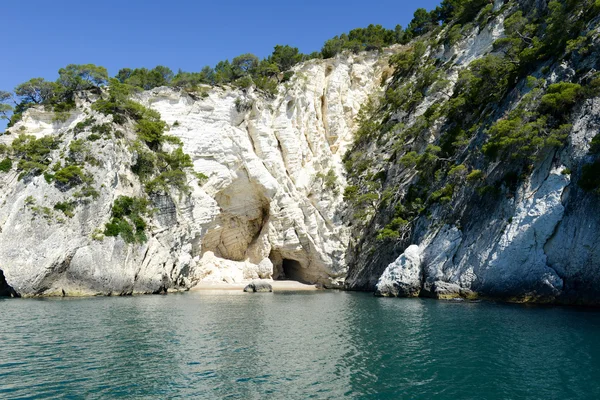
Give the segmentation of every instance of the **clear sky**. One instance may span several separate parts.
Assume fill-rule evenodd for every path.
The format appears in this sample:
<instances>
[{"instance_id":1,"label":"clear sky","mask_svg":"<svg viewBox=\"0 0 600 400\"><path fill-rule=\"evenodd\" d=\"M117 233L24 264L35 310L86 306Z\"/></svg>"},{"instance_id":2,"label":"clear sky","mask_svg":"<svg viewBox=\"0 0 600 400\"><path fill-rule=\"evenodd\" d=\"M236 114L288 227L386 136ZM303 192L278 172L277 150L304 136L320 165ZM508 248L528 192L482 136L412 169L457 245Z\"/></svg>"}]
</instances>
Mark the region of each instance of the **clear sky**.
<instances>
[{"instance_id":1,"label":"clear sky","mask_svg":"<svg viewBox=\"0 0 600 400\"><path fill-rule=\"evenodd\" d=\"M301 52L308 53L319 50L326 39L358 27L365 27L371 23L393 28L397 23L406 27L417 7L433 9L440 0L422 0L418 2L397 0L360 1L352 0L289 1L283 0L228 1L176 0L167 1L143 0L103 0L94 2L78 0L3 1L0 18L4 34L0 67L0 89L11 90L18 84L34 77L43 77L49 80L56 80L58 69L69 64L91 63L107 67L112 76L122 67L152 67L163 64L174 70L198 71L205 65L214 66L218 61L232 58L243 53L253 53L261 58L269 55L276 44L288 44L299 48Z\"/></svg>"}]
</instances>

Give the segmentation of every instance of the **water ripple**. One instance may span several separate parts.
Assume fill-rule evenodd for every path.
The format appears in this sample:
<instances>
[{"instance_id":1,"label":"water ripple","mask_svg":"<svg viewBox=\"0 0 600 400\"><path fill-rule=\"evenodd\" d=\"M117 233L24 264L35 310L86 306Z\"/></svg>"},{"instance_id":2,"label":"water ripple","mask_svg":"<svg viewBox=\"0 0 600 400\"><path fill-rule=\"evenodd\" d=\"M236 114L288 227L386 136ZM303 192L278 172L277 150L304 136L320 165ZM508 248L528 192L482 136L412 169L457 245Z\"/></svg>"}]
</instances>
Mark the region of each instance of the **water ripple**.
<instances>
[{"instance_id":1,"label":"water ripple","mask_svg":"<svg viewBox=\"0 0 600 400\"><path fill-rule=\"evenodd\" d=\"M251 295L194 294L124 298L64 299L25 299L2 302L3 312L0 321L0 399L87 398L195 398L260 399L268 396L276 398L361 399L435 398L443 399L600 398L600 347L595 344L600 328L600 312L556 307L527 307L489 303L459 303L422 300L379 299L366 294L328 292Z\"/></svg>"}]
</instances>

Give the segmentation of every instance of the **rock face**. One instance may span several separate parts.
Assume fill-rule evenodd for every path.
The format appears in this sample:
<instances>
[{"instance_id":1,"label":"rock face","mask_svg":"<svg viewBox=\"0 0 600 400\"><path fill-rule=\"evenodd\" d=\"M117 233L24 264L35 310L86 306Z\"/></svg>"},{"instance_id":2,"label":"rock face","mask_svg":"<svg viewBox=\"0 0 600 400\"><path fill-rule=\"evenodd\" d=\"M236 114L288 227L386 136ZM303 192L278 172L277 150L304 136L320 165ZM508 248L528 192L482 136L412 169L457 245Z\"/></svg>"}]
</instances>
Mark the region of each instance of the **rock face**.
<instances>
[{"instance_id":1,"label":"rock face","mask_svg":"<svg viewBox=\"0 0 600 400\"><path fill-rule=\"evenodd\" d=\"M209 179L200 186L193 182L190 193L154 194L150 199L154 212L148 223L147 242L139 244L126 244L121 237L105 237L101 234L110 218L112 204L118 196L146 196L140 180L132 171L138 156L128 145L136 138L133 126L114 127L125 137L89 141L90 128L78 129L82 122L93 116L96 124L111 123L111 119L90 109L96 97L87 93L77 100L77 107L65 122L55 121L54 113L35 108L28 110L20 123L11 128L12 135L0 136L0 143L10 144L19 133L40 137L49 136L59 139L59 148L51 152L49 158L58 159L70 154L69 145L81 138L96 161L84 167L94 180L94 188L100 195L95 199L78 197L78 188L65 190L39 176L20 177L15 167L0 178L0 262L9 281L22 295L77 295L151 293L190 288L199 281L240 282L260 278L293 279L334 287L342 285L348 268L344 259L350 234L339 216L345 182L341 158L353 138L356 117L361 106L378 87L391 50L385 54L369 53L312 61L296 66L294 79L279 86L279 94L272 99L250 89L213 88L198 98L167 88L159 88L142 94L135 100L158 111L170 127L169 134L182 140L184 152L191 156L195 171L206 175ZM59 203L75 201L71 217L54 208ZM325 175L335 178L326 186Z\"/></svg>"},{"instance_id":2,"label":"rock face","mask_svg":"<svg viewBox=\"0 0 600 400\"><path fill-rule=\"evenodd\" d=\"M269 282L260 280L254 280L244 288L244 292L262 293L273 292L272 286Z\"/></svg>"},{"instance_id":3,"label":"rock face","mask_svg":"<svg viewBox=\"0 0 600 400\"><path fill-rule=\"evenodd\" d=\"M421 256L419 246L413 245L406 249L404 253L394 262L388 266L380 278L377 284L375 293L377 296L390 297L417 297L420 293L422 285L421 278L422 273Z\"/></svg>"},{"instance_id":4,"label":"rock face","mask_svg":"<svg viewBox=\"0 0 600 400\"><path fill-rule=\"evenodd\" d=\"M289 279L330 287L375 291L378 296L452 298L478 296L523 301L600 304L600 196L578 186L583 166L599 159L589 152L600 123L600 98L591 96L577 100L559 130L567 135L558 149L544 147L517 173L512 169L513 159L498 161L486 159L481 148L489 139L489 124L506 118L534 89L523 76L500 99L484 106L471 129L448 121L448 109L461 104L453 96L461 91L460 74L474 62L495 53L494 43L505 36L504 21L519 5L546 8L545 1L494 2L476 23L442 28L438 37L421 37L424 50L416 57L418 44L390 48L380 53L345 54L329 60L312 60L295 66L292 80L280 85L274 98L255 90L216 87L192 94L163 87L139 94L135 100L159 112L192 161L194 172L206 175L206 181L188 175L191 190L147 195L139 178L132 170L141 158L133 125L118 126L91 108L98 96L82 93L66 121L40 108L32 107L0 142L9 146L18 134L54 137L59 143L43 162L56 166L56 160L76 156L71 148L82 138L87 148L86 171L98 196L55 184L42 175L20 174L15 167L0 174L0 264L13 290L25 296L154 293L187 289L202 281L237 283L263 279ZM589 24L589 56L574 55L532 70L540 97L552 83L572 80L587 84L600 64L599 17ZM111 206L119 196L148 197L153 211L147 222L146 241L127 243L120 237L105 237L102 232L111 215ZM386 107L374 107L383 113L375 135L368 132L355 141L359 111L364 104L375 104L390 97ZM91 118L119 130L119 135L91 140L91 128L83 123ZM390 55L414 50L413 57L398 58L404 75L395 75L388 62ZM364 198L359 210L343 200L345 187ZM483 181L469 181L467 173L477 171ZM431 171L419 170L421 164L435 164ZM452 40L443 34L455 28ZM67 203L73 210L61 211Z\"/></svg>"},{"instance_id":5,"label":"rock face","mask_svg":"<svg viewBox=\"0 0 600 400\"><path fill-rule=\"evenodd\" d=\"M481 147L490 137L484 128L471 138L469 145L452 163L471 165L485 176L491 195L476 191L471 182L444 180L440 173L433 179L449 184L453 192L443 201L425 201L422 208L427 210L407 223L408 228L395 241L377 239L379 233L395 216L394 212L409 202L398 201L387 206L380 202L359 231L355 230L348 255L349 270L345 285L348 289L373 291L382 296L450 298L493 298L513 301L600 305L600 197L597 192L583 190L579 185L583 167L599 159L590 150L590 144L597 135L600 122L600 98L592 96L577 102L569 113L567 138L559 149L544 149L533 162L511 181L512 162L520 159L490 160L482 156ZM411 110L396 113L390 122L403 127L391 134L398 137L419 124L429 107L452 96L458 74L472 62L493 53L493 41L504 36L504 21L507 15L501 12L451 47L435 44L428 49L432 62L439 62L448 86L444 93L429 89L421 102ZM404 167L398 161L404 153L400 144L383 135L355 150L369 155L372 166L368 173L377 173L384 177L380 196L405 199L412 185L418 182L419 171L412 167ZM596 49L585 57L566 59L547 66L549 73L541 67L531 74L543 78L544 88L555 82L578 82L584 87L586 80L577 80L577 71L588 71L600 62L598 25L600 21L597 17L589 28ZM486 110L496 120L506 118L529 91L524 78L503 100ZM443 116L440 121L428 121L425 129L415 130L421 135L406 141L422 142L421 152L428 145L439 145L444 134ZM360 189L364 175L349 183ZM406 81L419 80L421 72L417 70ZM493 4L496 9L503 4L498 1ZM508 3L504 10L514 11Z\"/></svg>"},{"instance_id":6,"label":"rock face","mask_svg":"<svg viewBox=\"0 0 600 400\"><path fill-rule=\"evenodd\" d=\"M21 297L7 282L5 278L4 274L2 270L0 270L0 297Z\"/></svg>"}]
</instances>

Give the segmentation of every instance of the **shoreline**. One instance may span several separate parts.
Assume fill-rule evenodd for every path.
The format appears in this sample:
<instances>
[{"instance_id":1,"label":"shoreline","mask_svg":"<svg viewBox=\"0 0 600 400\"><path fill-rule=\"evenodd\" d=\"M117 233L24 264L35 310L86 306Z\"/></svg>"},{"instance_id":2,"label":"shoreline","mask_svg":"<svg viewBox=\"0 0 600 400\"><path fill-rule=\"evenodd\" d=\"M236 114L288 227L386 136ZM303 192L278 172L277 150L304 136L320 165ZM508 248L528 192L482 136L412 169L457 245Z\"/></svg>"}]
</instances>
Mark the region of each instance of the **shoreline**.
<instances>
[{"instance_id":1,"label":"shoreline","mask_svg":"<svg viewBox=\"0 0 600 400\"><path fill-rule=\"evenodd\" d=\"M243 292L243 290L251 281L239 283L213 282L208 281L198 282L197 285L189 289L189 292L216 291L238 291ZM297 281L278 281L264 280L272 286L273 292L292 291L316 291L323 290L325 289L320 289L314 285L304 284Z\"/></svg>"}]
</instances>

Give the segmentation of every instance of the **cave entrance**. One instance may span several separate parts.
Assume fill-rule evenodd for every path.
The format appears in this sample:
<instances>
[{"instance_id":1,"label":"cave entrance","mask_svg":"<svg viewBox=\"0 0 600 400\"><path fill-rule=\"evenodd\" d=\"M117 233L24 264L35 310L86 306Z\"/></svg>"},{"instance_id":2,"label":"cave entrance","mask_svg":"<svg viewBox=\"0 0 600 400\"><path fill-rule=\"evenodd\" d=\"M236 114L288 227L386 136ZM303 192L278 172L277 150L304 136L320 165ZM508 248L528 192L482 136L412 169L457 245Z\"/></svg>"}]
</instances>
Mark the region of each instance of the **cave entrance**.
<instances>
[{"instance_id":1,"label":"cave entrance","mask_svg":"<svg viewBox=\"0 0 600 400\"><path fill-rule=\"evenodd\" d=\"M282 271L283 273L279 275L278 279L281 280L283 279L297 281L303 283L308 283L305 278L305 274L303 273L303 269L301 265L298 261L291 259L283 259L282 264Z\"/></svg>"}]
</instances>

